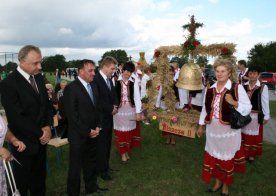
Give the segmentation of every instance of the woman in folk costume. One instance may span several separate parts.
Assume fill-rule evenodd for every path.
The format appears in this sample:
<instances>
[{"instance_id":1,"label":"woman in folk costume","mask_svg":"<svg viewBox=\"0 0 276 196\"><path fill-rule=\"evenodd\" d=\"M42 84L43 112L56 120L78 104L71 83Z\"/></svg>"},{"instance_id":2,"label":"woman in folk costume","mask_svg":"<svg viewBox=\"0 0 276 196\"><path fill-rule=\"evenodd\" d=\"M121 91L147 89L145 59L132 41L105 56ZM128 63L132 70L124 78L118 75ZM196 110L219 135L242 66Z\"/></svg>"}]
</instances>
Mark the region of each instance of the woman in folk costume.
<instances>
[{"instance_id":1,"label":"woman in folk costume","mask_svg":"<svg viewBox=\"0 0 276 196\"><path fill-rule=\"evenodd\" d=\"M231 107L234 107L237 111L243 115L248 115L251 110L251 105L248 97L243 87L243 86L233 83L235 75L234 67L234 63L232 59L221 56L214 63L214 67L217 80L211 87L207 87L204 98L202 111L201 111L199 123L199 129L196 131L199 138L203 132L203 125L206 125L206 140L202 178L208 184L213 176L216 180L215 185L207 191L211 192L215 192L222 188L221 196L229 195L229 187L233 182L233 172L245 172L245 158L241 143L241 129L232 129L230 125L230 117Z\"/></svg>"},{"instance_id":2,"label":"woman in folk costume","mask_svg":"<svg viewBox=\"0 0 276 196\"><path fill-rule=\"evenodd\" d=\"M0 117L0 196L8 196L6 181L5 176L5 170L2 159L3 160L7 161L11 161L13 158L9 151L5 148L3 146L5 140L9 141L11 144L18 148L17 150L20 152L24 151L26 147L24 143L23 142L18 140L8 129L7 131L7 125L1 115Z\"/></svg>"},{"instance_id":3,"label":"woman in folk costume","mask_svg":"<svg viewBox=\"0 0 276 196\"><path fill-rule=\"evenodd\" d=\"M252 120L249 124L242 128L242 142L244 149L245 153L245 157L249 159L249 162L252 162L256 156L262 155L263 130L263 126L267 123L270 118L269 102L268 87L265 85L260 83L258 79L260 74L260 67L256 66L251 66L248 70L248 74L249 82L245 83L244 87L251 102L252 106L252 110L250 114Z\"/></svg>"},{"instance_id":4,"label":"woman in folk costume","mask_svg":"<svg viewBox=\"0 0 276 196\"><path fill-rule=\"evenodd\" d=\"M122 71L122 75L118 79L116 86L116 93L117 97L120 102L119 108L118 109L118 113L113 117L114 119L115 144L121 156L123 162L126 162L130 157L132 147L140 147L140 132L136 128L136 121L140 121L142 116L141 113L141 102L139 90L139 86L137 81L130 77L133 72L135 68L134 64L132 62L128 62L123 65Z\"/></svg>"}]
</instances>

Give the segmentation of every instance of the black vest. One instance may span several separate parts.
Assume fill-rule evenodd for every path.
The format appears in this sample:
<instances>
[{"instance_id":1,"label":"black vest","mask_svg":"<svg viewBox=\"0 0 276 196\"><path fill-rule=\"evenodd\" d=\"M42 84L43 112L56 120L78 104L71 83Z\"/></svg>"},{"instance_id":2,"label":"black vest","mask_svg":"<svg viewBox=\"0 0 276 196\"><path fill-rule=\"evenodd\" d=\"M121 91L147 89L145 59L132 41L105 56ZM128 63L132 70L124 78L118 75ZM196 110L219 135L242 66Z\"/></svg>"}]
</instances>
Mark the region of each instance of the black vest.
<instances>
[{"instance_id":1,"label":"black vest","mask_svg":"<svg viewBox=\"0 0 276 196\"><path fill-rule=\"evenodd\" d=\"M128 100L130 101L130 105L133 107L135 106L134 97L134 82L130 81L129 81L127 85L128 95ZM121 103L122 95L122 85L124 85L122 80L120 80L116 82L116 93L117 97L120 102L119 108L120 106L121 108L122 101Z\"/></svg>"},{"instance_id":2,"label":"black vest","mask_svg":"<svg viewBox=\"0 0 276 196\"><path fill-rule=\"evenodd\" d=\"M261 86L257 87L256 86L253 90L252 88L252 92L249 93L249 85L244 85L244 88L248 95L252 105L252 111L257 112L261 111L262 110L261 101L261 95L263 87L263 83Z\"/></svg>"}]
</instances>

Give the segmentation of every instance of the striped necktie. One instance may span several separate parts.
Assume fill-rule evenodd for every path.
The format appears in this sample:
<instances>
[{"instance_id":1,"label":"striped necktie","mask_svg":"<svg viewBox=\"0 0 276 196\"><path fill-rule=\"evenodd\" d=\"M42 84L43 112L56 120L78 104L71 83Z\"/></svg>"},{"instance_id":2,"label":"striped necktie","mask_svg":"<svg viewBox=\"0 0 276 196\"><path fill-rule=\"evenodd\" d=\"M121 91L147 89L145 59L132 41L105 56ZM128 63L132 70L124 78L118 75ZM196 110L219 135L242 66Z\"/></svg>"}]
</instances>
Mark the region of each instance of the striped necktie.
<instances>
[{"instance_id":1,"label":"striped necktie","mask_svg":"<svg viewBox=\"0 0 276 196\"><path fill-rule=\"evenodd\" d=\"M29 79L30 81L30 83L32 87L37 94L39 94L39 92L37 88L35 80L33 75L30 75Z\"/></svg>"},{"instance_id":2,"label":"striped necktie","mask_svg":"<svg viewBox=\"0 0 276 196\"><path fill-rule=\"evenodd\" d=\"M90 84L88 83L87 82L87 87L88 93L94 105L94 98L92 88Z\"/></svg>"}]
</instances>

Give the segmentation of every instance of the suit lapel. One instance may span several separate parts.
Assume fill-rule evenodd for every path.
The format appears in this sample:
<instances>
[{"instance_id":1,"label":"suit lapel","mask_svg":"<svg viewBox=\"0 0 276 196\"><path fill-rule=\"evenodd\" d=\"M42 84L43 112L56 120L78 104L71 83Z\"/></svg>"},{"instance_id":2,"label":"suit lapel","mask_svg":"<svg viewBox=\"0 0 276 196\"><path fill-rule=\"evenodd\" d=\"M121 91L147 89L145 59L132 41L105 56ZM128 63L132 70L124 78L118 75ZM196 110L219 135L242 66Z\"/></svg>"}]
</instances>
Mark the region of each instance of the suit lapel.
<instances>
[{"instance_id":1,"label":"suit lapel","mask_svg":"<svg viewBox=\"0 0 276 196\"><path fill-rule=\"evenodd\" d=\"M25 90L30 92L30 94L31 94L36 98L38 99L39 98L39 94L37 94L29 82L16 70L14 71L19 84L21 86L23 85ZM39 86L38 84L37 86Z\"/></svg>"},{"instance_id":2,"label":"suit lapel","mask_svg":"<svg viewBox=\"0 0 276 196\"><path fill-rule=\"evenodd\" d=\"M111 90L109 89L105 80L99 72L99 76L101 81L104 85L107 91L107 92L111 93L111 91L113 86L111 83Z\"/></svg>"},{"instance_id":3,"label":"suit lapel","mask_svg":"<svg viewBox=\"0 0 276 196\"><path fill-rule=\"evenodd\" d=\"M93 107L95 106L90 97L90 96L85 88L78 78L76 79L78 86L79 84L80 91L81 89L82 95L83 93L88 100L89 98L89 100Z\"/></svg>"}]
</instances>

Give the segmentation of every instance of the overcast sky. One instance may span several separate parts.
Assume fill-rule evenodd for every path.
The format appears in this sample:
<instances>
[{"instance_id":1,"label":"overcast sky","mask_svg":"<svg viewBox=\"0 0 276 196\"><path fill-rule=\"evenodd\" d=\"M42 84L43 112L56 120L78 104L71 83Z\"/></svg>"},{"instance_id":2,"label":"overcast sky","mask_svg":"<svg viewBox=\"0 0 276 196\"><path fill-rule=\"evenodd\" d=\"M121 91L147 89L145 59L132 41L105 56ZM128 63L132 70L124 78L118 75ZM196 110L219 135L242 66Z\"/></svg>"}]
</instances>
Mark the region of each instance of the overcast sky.
<instances>
[{"instance_id":1,"label":"overcast sky","mask_svg":"<svg viewBox=\"0 0 276 196\"><path fill-rule=\"evenodd\" d=\"M198 31L198 38L202 44L225 42L233 42L237 44L237 51L236 55L239 59L247 57L248 50L258 43L265 43L276 40L276 14L275 16L276 1L272 0L261 1L257 0L143 0L30 0L0 0L0 52L16 52L24 45L31 44L39 46L42 50L44 56L63 54L67 60L89 58L98 61L104 52L113 49L123 49L136 60L138 60L140 51L146 52L146 60L151 63L154 49L162 45L174 45L183 43L187 32L183 32L182 25L188 23L190 15L195 15L196 21L204 23L204 27ZM4 56L0 53L0 63L3 63Z\"/></svg>"}]
</instances>

